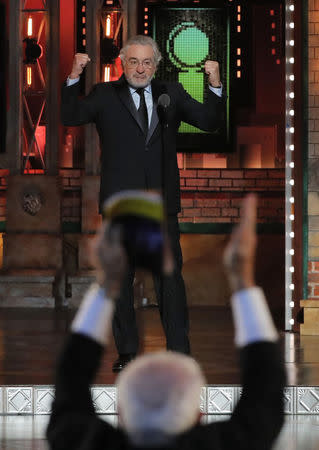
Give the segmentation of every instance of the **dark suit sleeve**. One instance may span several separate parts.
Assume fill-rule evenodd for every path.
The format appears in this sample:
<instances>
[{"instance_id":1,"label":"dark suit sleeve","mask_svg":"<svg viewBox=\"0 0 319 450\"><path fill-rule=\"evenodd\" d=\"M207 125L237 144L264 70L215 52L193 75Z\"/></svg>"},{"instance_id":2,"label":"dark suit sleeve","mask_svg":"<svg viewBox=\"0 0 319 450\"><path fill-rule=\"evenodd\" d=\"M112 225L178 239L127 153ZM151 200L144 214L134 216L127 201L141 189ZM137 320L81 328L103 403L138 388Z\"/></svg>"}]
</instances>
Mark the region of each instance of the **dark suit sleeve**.
<instances>
[{"instance_id":1,"label":"dark suit sleeve","mask_svg":"<svg viewBox=\"0 0 319 450\"><path fill-rule=\"evenodd\" d=\"M55 399L53 403L52 412L47 430L47 437L51 449L56 450L71 450L80 448L80 444L91 439L93 435L101 434L101 430L112 432L112 427L101 421L96 417L90 391L90 386L98 369L103 352L103 347L91 339L83 335L73 333L68 338L58 362L57 367L55 390Z\"/></svg>"},{"instance_id":2,"label":"dark suit sleeve","mask_svg":"<svg viewBox=\"0 0 319 450\"><path fill-rule=\"evenodd\" d=\"M100 106L101 99L100 95L101 91L101 85L95 85L87 96L81 99L79 96L79 90L80 82L70 86L63 85L61 96L61 119L64 126L76 126L86 124L91 122L95 122Z\"/></svg>"},{"instance_id":3,"label":"dark suit sleeve","mask_svg":"<svg viewBox=\"0 0 319 450\"><path fill-rule=\"evenodd\" d=\"M264 342L258 342L246 346L240 352L240 359L242 371L242 381L243 389L241 397L229 421L212 425L219 436L220 447L225 450L232 448L239 450L270 450L282 427L284 414L283 407L283 391L285 383L285 372L280 348L278 343Z\"/></svg>"},{"instance_id":4,"label":"dark suit sleeve","mask_svg":"<svg viewBox=\"0 0 319 450\"><path fill-rule=\"evenodd\" d=\"M205 131L213 131L219 128L225 118L226 96L223 94L221 98L208 89L206 100L203 104L192 98L184 89L180 83L178 83L176 92L177 94L177 102L179 113L181 120Z\"/></svg>"}]
</instances>

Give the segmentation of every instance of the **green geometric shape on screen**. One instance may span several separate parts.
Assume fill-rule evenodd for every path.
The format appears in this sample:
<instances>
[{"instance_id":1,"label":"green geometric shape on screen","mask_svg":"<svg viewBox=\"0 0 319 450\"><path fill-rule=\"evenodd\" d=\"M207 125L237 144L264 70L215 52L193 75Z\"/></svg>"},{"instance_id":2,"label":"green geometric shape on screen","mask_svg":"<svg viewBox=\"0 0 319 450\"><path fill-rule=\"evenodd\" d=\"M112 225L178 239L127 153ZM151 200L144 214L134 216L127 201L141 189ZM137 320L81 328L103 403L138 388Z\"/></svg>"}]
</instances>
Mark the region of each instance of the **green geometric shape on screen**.
<instances>
[{"instance_id":1,"label":"green geometric shape on screen","mask_svg":"<svg viewBox=\"0 0 319 450\"><path fill-rule=\"evenodd\" d=\"M179 81L183 86L186 91L194 98L201 103L203 102L203 93L204 75L202 72L198 73L196 68L192 68L185 72L179 72ZM182 122L180 126L178 131L181 133L205 133L202 130L184 122Z\"/></svg>"},{"instance_id":2,"label":"green geometric shape on screen","mask_svg":"<svg viewBox=\"0 0 319 450\"><path fill-rule=\"evenodd\" d=\"M178 75L178 81L182 84L184 88L193 98L202 103L203 99L204 77L202 71L202 66L208 55L209 51L209 39L207 35L196 26L194 22L182 22L171 30L167 43L167 51L170 59L173 63L180 71ZM179 128L179 133L202 133L203 131L191 125L182 122Z\"/></svg>"},{"instance_id":3,"label":"green geometric shape on screen","mask_svg":"<svg viewBox=\"0 0 319 450\"><path fill-rule=\"evenodd\" d=\"M167 51L172 62L176 66L180 69L184 69L194 67L200 67L200 66L207 56L209 51L209 38L205 33L196 26L194 22L182 22L173 28L169 35L169 38L167 42Z\"/></svg>"},{"instance_id":4,"label":"green geometric shape on screen","mask_svg":"<svg viewBox=\"0 0 319 450\"><path fill-rule=\"evenodd\" d=\"M192 67L196 66L204 59L205 59L208 53L209 41L206 35L202 31L195 27L191 28L188 28L180 32L176 37L174 41L174 54L188 67Z\"/></svg>"}]
</instances>

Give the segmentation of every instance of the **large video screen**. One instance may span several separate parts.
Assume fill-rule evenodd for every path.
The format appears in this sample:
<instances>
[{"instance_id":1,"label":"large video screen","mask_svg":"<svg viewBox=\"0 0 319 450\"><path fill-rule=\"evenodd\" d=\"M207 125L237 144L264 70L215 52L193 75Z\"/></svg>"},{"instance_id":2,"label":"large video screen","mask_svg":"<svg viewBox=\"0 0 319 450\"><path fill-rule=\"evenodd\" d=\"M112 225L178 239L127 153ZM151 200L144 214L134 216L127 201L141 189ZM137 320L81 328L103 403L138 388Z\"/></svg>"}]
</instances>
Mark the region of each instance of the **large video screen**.
<instances>
[{"instance_id":1,"label":"large video screen","mask_svg":"<svg viewBox=\"0 0 319 450\"><path fill-rule=\"evenodd\" d=\"M223 88L228 96L225 120L220 128L216 132L210 133L204 132L186 123L182 123L179 129L178 144L178 151L194 151L222 153L232 150L230 141L229 122L229 22L227 12L224 8L175 8L155 7L151 10L152 20L152 33L160 48L163 58L159 66L156 77L164 80L180 82L191 96L200 102L204 101L208 88L207 76L204 70L204 64L207 59L219 61Z\"/></svg>"}]
</instances>

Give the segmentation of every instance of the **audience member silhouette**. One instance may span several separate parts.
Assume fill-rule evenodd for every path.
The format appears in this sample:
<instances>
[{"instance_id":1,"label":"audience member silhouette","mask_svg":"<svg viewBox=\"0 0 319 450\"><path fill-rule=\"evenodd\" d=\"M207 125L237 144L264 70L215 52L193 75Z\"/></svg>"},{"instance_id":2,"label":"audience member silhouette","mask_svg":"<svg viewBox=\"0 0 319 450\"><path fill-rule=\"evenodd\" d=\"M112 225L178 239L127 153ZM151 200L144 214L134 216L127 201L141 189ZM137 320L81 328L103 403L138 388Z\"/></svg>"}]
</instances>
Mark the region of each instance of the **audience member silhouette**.
<instances>
[{"instance_id":1,"label":"audience member silhouette","mask_svg":"<svg viewBox=\"0 0 319 450\"><path fill-rule=\"evenodd\" d=\"M201 388L205 383L205 378L197 362L189 356L172 352L151 353L135 358L120 374L118 380L118 401L120 426L115 428L101 419L96 415L90 393L90 387L99 368L111 331L114 302L121 288L122 277L126 267L126 260L119 234L115 233L106 239L107 224L103 225L95 241L94 250L95 263L98 271L97 282L89 289L72 323L71 332L58 363L55 396L52 413L47 431L48 441L52 450L94 450L148 448L177 449L208 449L217 450L228 449L263 450L270 449L281 428L283 421L283 393L285 374L278 341L278 336L261 288L257 287L254 280L254 268L256 241L255 225L257 198L250 194L243 200L243 212L241 222L234 230L224 255L224 263L232 291L231 305L235 328L235 343L239 350L242 385L242 394L229 420L201 425L199 403ZM170 270L171 260L168 252L165 258L166 270Z\"/></svg>"}]
</instances>

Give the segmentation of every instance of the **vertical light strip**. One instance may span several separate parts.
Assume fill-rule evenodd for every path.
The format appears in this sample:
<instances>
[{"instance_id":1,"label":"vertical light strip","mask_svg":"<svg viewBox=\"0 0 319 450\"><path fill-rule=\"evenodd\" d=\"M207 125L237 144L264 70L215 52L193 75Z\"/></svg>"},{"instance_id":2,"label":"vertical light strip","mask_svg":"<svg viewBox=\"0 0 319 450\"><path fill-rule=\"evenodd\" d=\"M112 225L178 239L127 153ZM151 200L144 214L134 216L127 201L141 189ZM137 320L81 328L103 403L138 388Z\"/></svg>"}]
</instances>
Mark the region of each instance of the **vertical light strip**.
<instances>
[{"instance_id":1,"label":"vertical light strip","mask_svg":"<svg viewBox=\"0 0 319 450\"><path fill-rule=\"evenodd\" d=\"M144 10L144 34L147 35L149 34L149 12L148 7L145 7Z\"/></svg>"},{"instance_id":2,"label":"vertical light strip","mask_svg":"<svg viewBox=\"0 0 319 450\"><path fill-rule=\"evenodd\" d=\"M286 126L286 134L285 138L286 152L285 185L285 280L285 330L291 330L294 324L293 313L293 309L295 300L294 295L294 199L294 186L295 182L294 175L294 147L295 143L294 134L294 99L295 95L294 88L294 0L286 0L285 40L286 44L286 59L285 63L286 71L286 106L285 110Z\"/></svg>"},{"instance_id":3,"label":"vertical light strip","mask_svg":"<svg viewBox=\"0 0 319 450\"><path fill-rule=\"evenodd\" d=\"M31 16L29 16L27 23L27 35L28 37L32 37L33 31L33 20Z\"/></svg>"},{"instance_id":4,"label":"vertical light strip","mask_svg":"<svg viewBox=\"0 0 319 450\"><path fill-rule=\"evenodd\" d=\"M104 82L109 82L110 80L110 70L111 68L109 64L104 66Z\"/></svg>"},{"instance_id":5,"label":"vertical light strip","mask_svg":"<svg viewBox=\"0 0 319 450\"><path fill-rule=\"evenodd\" d=\"M82 46L85 47L86 45L86 0L82 0L83 5L82 6L81 10L82 14L82 25L83 23L82 32Z\"/></svg>"},{"instance_id":6,"label":"vertical light strip","mask_svg":"<svg viewBox=\"0 0 319 450\"><path fill-rule=\"evenodd\" d=\"M241 78L241 48L238 47L237 50L237 78ZM241 31L241 15L242 11L241 9L241 5L237 5L237 32L240 33Z\"/></svg>"},{"instance_id":7,"label":"vertical light strip","mask_svg":"<svg viewBox=\"0 0 319 450\"><path fill-rule=\"evenodd\" d=\"M30 87L31 87L32 83L32 68L31 66L27 66L27 86Z\"/></svg>"},{"instance_id":8,"label":"vertical light strip","mask_svg":"<svg viewBox=\"0 0 319 450\"><path fill-rule=\"evenodd\" d=\"M111 16L109 13L106 18L105 29L105 35L106 37L110 37L111 35Z\"/></svg>"}]
</instances>

